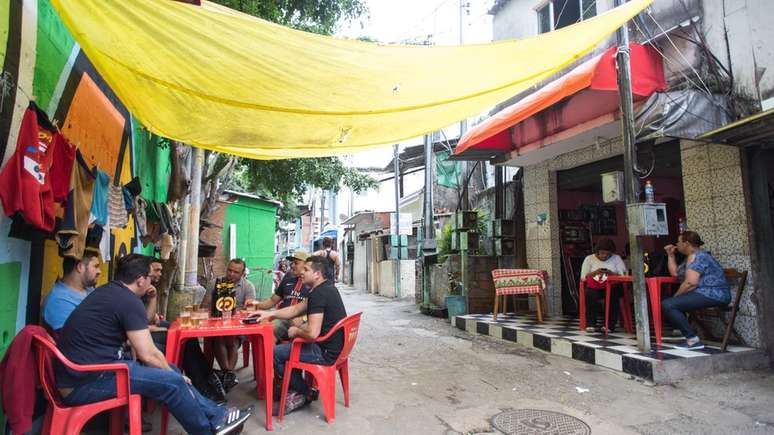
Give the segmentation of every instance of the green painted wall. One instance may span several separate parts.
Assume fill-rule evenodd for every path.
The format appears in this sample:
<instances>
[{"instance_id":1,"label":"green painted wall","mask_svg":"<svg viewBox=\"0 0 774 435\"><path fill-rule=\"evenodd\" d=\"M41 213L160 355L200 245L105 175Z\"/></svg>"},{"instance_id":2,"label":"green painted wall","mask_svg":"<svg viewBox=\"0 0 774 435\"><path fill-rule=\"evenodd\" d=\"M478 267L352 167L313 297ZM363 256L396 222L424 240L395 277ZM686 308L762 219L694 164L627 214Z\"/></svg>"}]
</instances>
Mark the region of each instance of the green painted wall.
<instances>
[{"instance_id":1,"label":"green painted wall","mask_svg":"<svg viewBox=\"0 0 774 435\"><path fill-rule=\"evenodd\" d=\"M277 206L268 202L250 198L239 197L236 203L228 206L225 212L223 236L223 247L227 257L230 250L230 225L235 224L237 229L236 252L238 257L243 258L250 271L248 278L256 287L257 297L261 299L268 298L272 291L272 275L266 272L271 270L274 261L276 218Z\"/></svg>"},{"instance_id":2,"label":"green painted wall","mask_svg":"<svg viewBox=\"0 0 774 435\"><path fill-rule=\"evenodd\" d=\"M167 140L151 133L132 117L132 134L134 174L140 178L142 188L141 197L147 201L167 202L169 179L171 173L170 144ZM143 246L140 242L140 252L146 255L153 255L153 245Z\"/></svg>"},{"instance_id":3,"label":"green painted wall","mask_svg":"<svg viewBox=\"0 0 774 435\"><path fill-rule=\"evenodd\" d=\"M7 46L7 42L9 29L9 23L10 1L0 1L0 65L4 64Z\"/></svg>"},{"instance_id":4,"label":"green painted wall","mask_svg":"<svg viewBox=\"0 0 774 435\"><path fill-rule=\"evenodd\" d=\"M22 265L21 262L11 262L0 264L0 299L0 359L4 356L6 350L10 344L16 333L17 308Z\"/></svg>"},{"instance_id":5,"label":"green painted wall","mask_svg":"<svg viewBox=\"0 0 774 435\"><path fill-rule=\"evenodd\" d=\"M48 108L50 100L58 82L63 69L70 55L75 42L51 4L49 0L38 0L38 22L36 51L38 57L45 60L45 62L36 62L35 67L33 85L34 94L37 98L37 104L45 110Z\"/></svg>"}]
</instances>

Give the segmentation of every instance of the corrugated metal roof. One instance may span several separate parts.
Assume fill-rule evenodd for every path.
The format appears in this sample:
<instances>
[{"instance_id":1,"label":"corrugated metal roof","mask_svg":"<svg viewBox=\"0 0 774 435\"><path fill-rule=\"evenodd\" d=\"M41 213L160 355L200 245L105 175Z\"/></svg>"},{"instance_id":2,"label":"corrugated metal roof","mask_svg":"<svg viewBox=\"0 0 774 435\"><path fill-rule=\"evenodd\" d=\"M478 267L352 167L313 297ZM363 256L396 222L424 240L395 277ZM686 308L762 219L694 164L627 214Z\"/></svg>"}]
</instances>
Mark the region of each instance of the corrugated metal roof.
<instances>
[{"instance_id":1,"label":"corrugated metal roof","mask_svg":"<svg viewBox=\"0 0 774 435\"><path fill-rule=\"evenodd\" d=\"M702 140L724 143L731 145L743 146L774 143L774 109L770 109L750 116L707 133L698 138Z\"/></svg>"}]
</instances>

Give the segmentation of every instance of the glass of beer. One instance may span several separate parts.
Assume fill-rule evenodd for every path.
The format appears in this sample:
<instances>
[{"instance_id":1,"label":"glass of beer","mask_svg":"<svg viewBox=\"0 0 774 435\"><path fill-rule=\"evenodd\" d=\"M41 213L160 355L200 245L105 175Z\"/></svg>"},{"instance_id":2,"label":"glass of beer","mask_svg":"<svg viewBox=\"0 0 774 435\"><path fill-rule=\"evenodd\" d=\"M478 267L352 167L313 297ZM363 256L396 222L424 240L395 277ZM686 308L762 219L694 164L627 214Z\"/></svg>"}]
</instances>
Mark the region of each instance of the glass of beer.
<instances>
[{"instance_id":1,"label":"glass of beer","mask_svg":"<svg viewBox=\"0 0 774 435\"><path fill-rule=\"evenodd\" d=\"M180 313L180 323L181 327L185 328L191 326L191 312L189 311L184 311Z\"/></svg>"}]
</instances>

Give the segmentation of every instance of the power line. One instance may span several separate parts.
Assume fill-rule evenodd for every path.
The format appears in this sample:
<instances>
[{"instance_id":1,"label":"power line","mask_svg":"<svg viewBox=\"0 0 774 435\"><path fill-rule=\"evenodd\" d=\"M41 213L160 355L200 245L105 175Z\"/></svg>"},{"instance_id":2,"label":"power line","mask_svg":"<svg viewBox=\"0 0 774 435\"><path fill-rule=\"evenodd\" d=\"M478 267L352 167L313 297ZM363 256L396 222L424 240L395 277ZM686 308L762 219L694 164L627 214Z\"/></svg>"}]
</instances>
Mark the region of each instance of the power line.
<instances>
[{"instance_id":1,"label":"power line","mask_svg":"<svg viewBox=\"0 0 774 435\"><path fill-rule=\"evenodd\" d=\"M428 14L421 19L416 22L399 35L397 39L399 42L405 39L404 37L414 31L416 28L425 23L425 21L436 14L440 9L442 7L451 0L443 0L437 4L435 8Z\"/></svg>"},{"instance_id":2,"label":"power line","mask_svg":"<svg viewBox=\"0 0 774 435\"><path fill-rule=\"evenodd\" d=\"M691 86L706 94L711 97L712 93L705 86L704 88L700 86L687 75L680 66L680 62L677 61L668 56L658 48L656 44L652 43L650 45L667 63L667 67L670 72L676 72L682 76ZM649 32L644 31L639 25L636 19L632 20L639 32L649 37ZM671 67L676 64L676 69Z\"/></svg>"},{"instance_id":3,"label":"power line","mask_svg":"<svg viewBox=\"0 0 774 435\"><path fill-rule=\"evenodd\" d=\"M681 50L677 46L667 32L653 16L650 10L648 10L647 14L662 32L666 37L669 42L683 60L686 65L691 69L697 77L700 82L704 87L711 96L711 91L704 81L700 75L683 54Z\"/></svg>"}]
</instances>

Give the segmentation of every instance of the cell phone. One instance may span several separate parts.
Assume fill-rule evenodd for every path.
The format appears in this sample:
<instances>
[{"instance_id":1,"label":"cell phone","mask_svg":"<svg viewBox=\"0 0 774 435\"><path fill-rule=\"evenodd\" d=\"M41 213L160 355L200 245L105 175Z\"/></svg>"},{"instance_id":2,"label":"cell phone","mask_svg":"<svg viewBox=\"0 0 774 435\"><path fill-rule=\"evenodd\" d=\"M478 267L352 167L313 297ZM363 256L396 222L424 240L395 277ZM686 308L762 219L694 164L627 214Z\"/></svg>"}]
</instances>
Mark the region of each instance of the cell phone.
<instances>
[{"instance_id":1,"label":"cell phone","mask_svg":"<svg viewBox=\"0 0 774 435\"><path fill-rule=\"evenodd\" d=\"M252 318L246 318L241 320L241 323L246 324L257 324L259 320L259 319L254 317Z\"/></svg>"}]
</instances>

